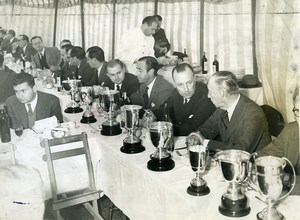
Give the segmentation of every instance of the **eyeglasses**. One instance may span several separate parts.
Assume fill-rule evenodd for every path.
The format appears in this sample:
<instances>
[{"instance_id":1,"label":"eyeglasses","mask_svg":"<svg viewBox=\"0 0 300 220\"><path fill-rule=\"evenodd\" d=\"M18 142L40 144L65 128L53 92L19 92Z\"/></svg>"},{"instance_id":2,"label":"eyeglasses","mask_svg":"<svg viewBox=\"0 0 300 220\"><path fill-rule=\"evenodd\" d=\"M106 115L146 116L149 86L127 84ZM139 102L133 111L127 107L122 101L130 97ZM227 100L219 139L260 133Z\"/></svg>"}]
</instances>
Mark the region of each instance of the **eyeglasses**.
<instances>
[{"instance_id":1,"label":"eyeglasses","mask_svg":"<svg viewBox=\"0 0 300 220\"><path fill-rule=\"evenodd\" d=\"M292 110L295 116L298 117L299 117L299 109L296 109L295 106Z\"/></svg>"}]
</instances>

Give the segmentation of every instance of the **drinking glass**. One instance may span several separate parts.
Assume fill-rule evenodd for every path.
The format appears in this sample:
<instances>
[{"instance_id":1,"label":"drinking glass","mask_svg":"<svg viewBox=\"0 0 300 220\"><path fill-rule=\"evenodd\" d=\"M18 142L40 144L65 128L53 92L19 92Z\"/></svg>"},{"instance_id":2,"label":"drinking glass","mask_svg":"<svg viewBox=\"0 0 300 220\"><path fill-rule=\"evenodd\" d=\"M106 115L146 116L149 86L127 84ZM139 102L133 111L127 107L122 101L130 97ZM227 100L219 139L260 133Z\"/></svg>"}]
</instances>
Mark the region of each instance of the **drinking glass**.
<instances>
[{"instance_id":1,"label":"drinking glass","mask_svg":"<svg viewBox=\"0 0 300 220\"><path fill-rule=\"evenodd\" d=\"M19 125L14 128L15 133L19 138L23 133L23 126Z\"/></svg>"}]
</instances>

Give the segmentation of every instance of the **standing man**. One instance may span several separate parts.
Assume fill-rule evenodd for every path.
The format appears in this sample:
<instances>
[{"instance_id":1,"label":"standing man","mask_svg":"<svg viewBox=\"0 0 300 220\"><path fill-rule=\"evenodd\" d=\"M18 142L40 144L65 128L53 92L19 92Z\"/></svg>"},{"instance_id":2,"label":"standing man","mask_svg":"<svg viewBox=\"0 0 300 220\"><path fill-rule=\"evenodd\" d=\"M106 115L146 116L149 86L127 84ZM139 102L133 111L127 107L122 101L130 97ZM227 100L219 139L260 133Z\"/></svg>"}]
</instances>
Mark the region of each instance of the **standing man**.
<instances>
[{"instance_id":1,"label":"standing man","mask_svg":"<svg viewBox=\"0 0 300 220\"><path fill-rule=\"evenodd\" d=\"M15 94L7 99L6 102L8 112L11 122L11 127L14 128L15 126L22 125L24 129L27 128L32 128L35 122L35 121L43 119L54 116L62 123L63 121L59 99L54 95L37 91L34 80L33 76L27 73L21 73L14 76L13 81L13 86Z\"/></svg>"},{"instance_id":2,"label":"standing man","mask_svg":"<svg viewBox=\"0 0 300 220\"><path fill-rule=\"evenodd\" d=\"M44 47L43 44L42 38L39 36L35 36L31 39L31 43L34 48L38 53L35 54L33 58L34 61L37 68L42 69L49 69L52 71L57 71L59 68L61 62L61 58L60 51L55 47Z\"/></svg>"},{"instance_id":3,"label":"standing man","mask_svg":"<svg viewBox=\"0 0 300 220\"><path fill-rule=\"evenodd\" d=\"M142 20L142 25L133 29L129 30L123 34L119 42L116 55L118 59L122 60L127 66L129 72L135 72L135 64L139 58L146 56L150 56L154 57L154 39L152 35L154 34L157 28L158 23L155 17L151 16L147 16Z\"/></svg>"},{"instance_id":4,"label":"standing man","mask_svg":"<svg viewBox=\"0 0 300 220\"><path fill-rule=\"evenodd\" d=\"M5 40L3 42L2 46L2 50L3 52L6 51L6 53L12 53L12 44L18 40L15 38L15 34L16 35L14 30L8 30L6 34Z\"/></svg>"},{"instance_id":5,"label":"standing man","mask_svg":"<svg viewBox=\"0 0 300 220\"><path fill-rule=\"evenodd\" d=\"M221 71L212 75L208 82L208 96L218 109L209 117L207 121L187 137L187 141L189 145L202 144L209 147L212 150L222 149L220 150L233 149L237 149L247 151L251 153L260 149L272 141L271 140L268 130L268 123L262 108L247 97L240 94L236 76L232 73L227 71Z\"/></svg>"},{"instance_id":6,"label":"standing man","mask_svg":"<svg viewBox=\"0 0 300 220\"><path fill-rule=\"evenodd\" d=\"M96 78L95 74L93 70L87 62L86 58L85 57L85 52L82 48L78 46L74 46L71 50L68 51L68 55L70 58L70 64L75 67L77 67L75 70L75 77L81 80L82 85L85 86L91 86L96 85Z\"/></svg>"},{"instance_id":7,"label":"standing man","mask_svg":"<svg viewBox=\"0 0 300 220\"><path fill-rule=\"evenodd\" d=\"M158 57L165 56L166 53L170 50L170 46L171 46L166 36L165 32L163 28L161 28L162 21L162 17L159 15L154 15L158 22L158 25L155 34L153 34L153 36L155 40L155 44L154 48L155 52L155 57Z\"/></svg>"},{"instance_id":8,"label":"standing man","mask_svg":"<svg viewBox=\"0 0 300 220\"><path fill-rule=\"evenodd\" d=\"M212 114L215 110L215 106L207 96L208 92L207 86L201 82L196 82L195 76L192 68L189 64L183 63L175 67L172 72L173 81L176 88L171 95L167 101L168 113L173 124L174 136L185 136L189 134L194 131L208 119Z\"/></svg>"},{"instance_id":9,"label":"standing man","mask_svg":"<svg viewBox=\"0 0 300 220\"><path fill-rule=\"evenodd\" d=\"M125 92L128 97L129 97L134 93L137 91L139 82L136 76L130 73L126 72L126 67L124 63L118 59L110 60L107 64L107 74L108 78L104 84L104 86L105 86L112 90L116 90L120 91L120 95L121 95Z\"/></svg>"},{"instance_id":10,"label":"standing man","mask_svg":"<svg viewBox=\"0 0 300 220\"><path fill-rule=\"evenodd\" d=\"M159 65L156 59L153 57L146 56L148 57L143 57L138 60L136 69L136 75L140 84L139 88L136 93L131 96L131 102L134 104L141 105L144 109L148 109L152 111L156 117L159 117L160 107L164 104L171 94L174 89L173 85L166 80L161 76L157 74L158 68L159 70Z\"/></svg>"},{"instance_id":11,"label":"standing man","mask_svg":"<svg viewBox=\"0 0 300 220\"><path fill-rule=\"evenodd\" d=\"M32 62L32 58L37 52L32 46L29 42L29 39L27 35L26 35L23 34L18 36L19 46L22 50L22 54L24 58L25 56L25 61Z\"/></svg>"},{"instance_id":12,"label":"standing man","mask_svg":"<svg viewBox=\"0 0 300 220\"><path fill-rule=\"evenodd\" d=\"M96 79L96 85L98 85L103 86L105 82L108 78L106 71L107 62L105 61L105 57L104 52L101 48L97 46L93 46L88 49L86 55L87 62L90 66L91 68L95 68L96 70L96 75L95 73Z\"/></svg>"}]
</instances>

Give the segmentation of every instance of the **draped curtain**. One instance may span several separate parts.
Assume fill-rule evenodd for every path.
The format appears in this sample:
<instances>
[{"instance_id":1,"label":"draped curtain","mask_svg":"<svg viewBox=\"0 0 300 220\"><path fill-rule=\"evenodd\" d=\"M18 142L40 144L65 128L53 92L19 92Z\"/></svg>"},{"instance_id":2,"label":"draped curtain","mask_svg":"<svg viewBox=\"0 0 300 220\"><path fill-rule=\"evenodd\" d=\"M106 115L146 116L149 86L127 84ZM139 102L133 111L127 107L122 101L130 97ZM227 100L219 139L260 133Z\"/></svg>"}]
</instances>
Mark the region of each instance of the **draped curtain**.
<instances>
[{"instance_id":1,"label":"draped curtain","mask_svg":"<svg viewBox=\"0 0 300 220\"><path fill-rule=\"evenodd\" d=\"M292 95L300 73L299 69L300 65L300 13L300 1L295 0L275 1L259 0L261 1L257 1L256 12L256 53L259 75L263 81L264 102L278 109L284 116L287 122L294 121L295 119L292 112L293 105L292 100Z\"/></svg>"}]
</instances>

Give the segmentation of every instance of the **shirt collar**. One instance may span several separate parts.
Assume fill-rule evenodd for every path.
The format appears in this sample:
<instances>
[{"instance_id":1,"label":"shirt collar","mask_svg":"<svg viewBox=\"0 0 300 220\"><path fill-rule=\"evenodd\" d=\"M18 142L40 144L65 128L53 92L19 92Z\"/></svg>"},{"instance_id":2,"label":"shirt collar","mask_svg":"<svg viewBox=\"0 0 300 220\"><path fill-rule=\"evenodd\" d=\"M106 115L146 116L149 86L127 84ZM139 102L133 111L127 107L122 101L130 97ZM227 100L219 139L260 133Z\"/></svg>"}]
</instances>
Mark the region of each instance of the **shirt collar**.
<instances>
[{"instance_id":1,"label":"shirt collar","mask_svg":"<svg viewBox=\"0 0 300 220\"><path fill-rule=\"evenodd\" d=\"M45 48L43 48L41 52L38 52L44 56L45 52Z\"/></svg>"},{"instance_id":2,"label":"shirt collar","mask_svg":"<svg viewBox=\"0 0 300 220\"><path fill-rule=\"evenodd\" d=\"M157 77L155 77L153 81L147 86L148 88L148 96L149 98L154 84Z\"/></svg>"},{"instance_id":3,"label":"shirt collar","mask_svg":"<svg viewBox=\"0 0 300 220\"><path fill-rule=\"evenodd\" d=\"M28 108L27 104L31 104L32 111L36 111L35 110L37 103L38 98L38 94L36 91L36 95L34 99L35 100L30 101L32 102L26 103L25 104L26 109L28 112Z\"/></svg>"},{"instance_id":4,"label":"shirt collar","mask_svg":"<svg viewBox=\"0 0 300 220\"><path fill-rule=\"evenodd\" d=\"M28 45L27 43L23 48L24 54L26 51L26 49Z\"/></svg>"},{"instance_id":5,"label":"shirt collar","mask_svg":"<svg viewBox=\"0 0 300 220\"><path fill-rule=\"evenodd\" d=\"M99 76L103 65L102 63L99 67L98 69L97 67L98 76Z\"/></svg>"},{"instance_id":6,"label":"shirt collar","mask_svg":"<svg viewBox=\"0 0 300 220\"><path fill-rule=\"evenodd\" d=\"M231 107L230 105L228 109L227 109L229 121L230 121L234 111L240 98L240 94L238 94L238 98L231 104Z\"/></svg>"},{"instance_id":7,"label":"shirt collar","mask_svg":"<svg viewBox=\"0 0 300 220\"><path fill-rule=\"evenodd\" d=\"M14 39L14 36L11 40L10 38L10 40L11 45Z\"/></svg>"}]
</instances>

